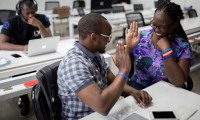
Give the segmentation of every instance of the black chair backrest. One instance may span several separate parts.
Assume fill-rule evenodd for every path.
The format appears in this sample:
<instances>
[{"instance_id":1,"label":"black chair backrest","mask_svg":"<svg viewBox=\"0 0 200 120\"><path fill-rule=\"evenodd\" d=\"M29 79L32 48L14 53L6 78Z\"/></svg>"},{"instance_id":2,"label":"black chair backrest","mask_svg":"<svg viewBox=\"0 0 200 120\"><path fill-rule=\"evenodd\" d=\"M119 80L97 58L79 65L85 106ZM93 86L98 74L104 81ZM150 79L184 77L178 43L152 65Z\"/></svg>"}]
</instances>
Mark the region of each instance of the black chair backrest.
<instances>
[{"instance_id":1,"label":"black chair backrest","mask_svg":"<svg viewBox=\"0 0 200 120\"><path fill-rule=\"evenodd\" d=\"M144 18L143 17L142 13L138 12L131 12L124 14L126 15L127 25L128 23L128 28L130 28L130 24L134 21L137 22L139 27L144 26L145 26Z\"/></svg>"},{"instance_id":2,"label":"black chair backrest","mask_svg":"<svg viewBox=\"0 0 200 120\"><path fill-rule=\"evenodd\" d=\"M81 17L85 15L83 8L77 8L77 10L80 17L81 15Z\"/></svg>"},{"instance_id":3,"label":"black chair backrest","mask_svg":"<svg viewBox=\"0 0 200 120\"><path fill-rule=\"evenodd\" d=\"M190 91L193 89L193 81L191 77L189 75L189 79L188 77L187 82L186 89Z\"/></svg>"},{"instance_id":4,"label":"black chair backrest","mask_svg":"<svg viewBox=\"0 0 200 120\"><path fill-rule=\"evenodd\" d=\"M155 8L159 7L158 6L158 1L154 1Z\"/></svg>"},{"instance_id":5,"label":"black chair backrest","mask_svg":"<svg viewBox=\"0 0 200 120\"><path fill-rule=\"evenodd\" d=\"M134 10L135 11L143 10L143 5L141 4L133 4Z\"/></svg>"},{"instance_id":6,"label":"black chair backrest","mask_svg":"<svg viewBox=\"0 0 200 120\"><path fill-rule=\"evenodd\" d=\"M112 6L112 12L114 13L125 12L124 6Z\"/></svg>"},{"instance_id":7,"label":"black chair backrest","mask_svg":"<svg viewBox=\"0 0 200 120\"><path fill-rule=\"evenodd\" d=\"M74 1L73 4L73 8L84 8L85 6L85 1Z\"/></svg>"},{"instance_id":8,"label":"black chair backrest","mask_svg":"<svg viewBox=\"0 0 200 120\"><path fill-rule=\"evenodd\" d=\"M60 99L58 96L58 92L57 77L57 73L58 67L60 63L60 61L58 61L41 69L37 72L36 76L39 81L39 85L38 85L41 89L40 95L38 99L40 99L40 101L44 101L45 105L37 105L39 106L43 108L44 108L45 116L47 116L43 118L48 118L49 120L53 120L62 119L61 113L62 109L62 107ZM43 116L40 113L38 113L37 111L36 117L39 116ZM38 110L34 107L35 111ZM40 114L41 115L37 115L38 114ZM35 105L34 106L38 106L36 105Z\"/></svg>"},{"instance_id":9,"label":"black chair backrest","mask_svg":"<svg viewBox=\"0 0 200 120\"><path fill-rule=\"evenodd\" d=\"M189 9L188 12L189 18L198 17L197 13L195 9Z\"/></svg>"},{"instance_id":10,"label":"black chair backrest","mask_svg":"<svg viewBox=\"0 0 200 120\"><path fill-rule=\"evenodd\" d=\"M56 7L60 7L60 5L59 1L46 1L45 4L45 10L47 11L48 10L52 10Z\"/></svg>"},{"instance_id":11,"label":"black chair backrest","mask_svg":"<svg viewBox=\"0 0 200 120\"><path fill-rule=\"evenodd\" d=\"M0 10L0 24L1 22L0 26L1 25L9 18L16 15L16 11L14 10Z\"/></svg>"}]
</instances>

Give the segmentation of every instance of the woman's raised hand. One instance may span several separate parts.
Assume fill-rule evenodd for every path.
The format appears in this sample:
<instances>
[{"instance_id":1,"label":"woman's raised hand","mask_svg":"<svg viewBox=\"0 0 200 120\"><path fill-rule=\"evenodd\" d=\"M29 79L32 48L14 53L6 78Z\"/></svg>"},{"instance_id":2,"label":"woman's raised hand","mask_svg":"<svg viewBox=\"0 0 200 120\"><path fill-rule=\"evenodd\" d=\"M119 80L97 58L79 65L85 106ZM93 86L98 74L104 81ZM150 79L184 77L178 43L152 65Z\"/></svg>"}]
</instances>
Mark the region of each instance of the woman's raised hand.
<instances>
[{"instance_id":1,"label":"woman's raised hand","mask_svg":"<svg viewBox=\"0 0 200 120\"><path fill-rule=\"evenodd\" d=\"M126 44L128 48L130 55L132 51L136 46L137 46L140 41L142 31L139 31L138 33L138 23L134 21L130 24L130 28L129 31L126 27L126 33L125 31L126 35Z\"/></svg>"}]
</instances>

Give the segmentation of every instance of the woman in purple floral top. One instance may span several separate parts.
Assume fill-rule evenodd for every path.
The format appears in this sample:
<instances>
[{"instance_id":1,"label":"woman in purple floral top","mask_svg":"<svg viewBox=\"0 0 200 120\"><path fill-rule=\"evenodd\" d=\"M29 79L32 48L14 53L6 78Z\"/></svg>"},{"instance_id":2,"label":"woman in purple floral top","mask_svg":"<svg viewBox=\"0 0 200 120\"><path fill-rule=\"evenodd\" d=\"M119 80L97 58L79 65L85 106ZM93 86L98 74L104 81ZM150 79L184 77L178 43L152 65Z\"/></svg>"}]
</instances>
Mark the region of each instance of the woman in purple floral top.
<instances>
[{"instance_id":1,"label":"woman in purple floral top","mask_svg":"<svg viewBox=\"0 0 200 120\"><path fill-rule=\"evenodd\" d=\"M191 52L190 45L188 41L187 37L180 23L181 18L183 18L183 14L180 6L174 3L170 2L164 2L159 5L155 12L154 17L151 23L152 29L144 31L138 33L138 27L136 22L133 22L130 26L130 32L133 32L132 36L126 36L126 42L130 52L134 60L134 73L131 78L131 86L137 89L142 89L151 85L161 80L167 81L175 85L180 87L184 85L189 76L189 72L190 68L194 63ZM165 57L166 50L172 50L169 57ZM140 39L139 43L136 47L131 45L137 40ZM126 34L129 32L126 30Z\"/></svg>"}]
</instances>

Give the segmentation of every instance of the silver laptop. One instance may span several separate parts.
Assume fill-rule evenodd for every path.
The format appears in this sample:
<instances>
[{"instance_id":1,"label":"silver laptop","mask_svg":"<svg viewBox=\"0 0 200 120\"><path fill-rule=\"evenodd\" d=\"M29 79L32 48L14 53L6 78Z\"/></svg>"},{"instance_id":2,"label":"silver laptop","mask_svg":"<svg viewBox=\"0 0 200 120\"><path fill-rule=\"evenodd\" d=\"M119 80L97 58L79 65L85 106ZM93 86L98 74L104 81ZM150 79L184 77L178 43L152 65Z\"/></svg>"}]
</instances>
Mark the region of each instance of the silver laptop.
<instances>
[{"instance_id":1,"label":"silver laptop","mask_svg":"<svg viewBox=\"0 0 200 120\"><path fill-rule=\"evenodd\" d=\"M48 53L56 52L58 45L59 39L60 41L60 36L56 36L54 37L41 38L39 39L29 40L28 49L28 51L26 53L29 57Z\"/></svg>"},{"instance_id":2,"label":"silver laptop","mask_svg":"<svg viewBox=\"0 0 200 120\"><path fill-rule=\"evenodd\" d=\"M131 115L124 119L125 120L149 120L145 118L136 113L132 113Z\"/></svg>"}]
</instances>

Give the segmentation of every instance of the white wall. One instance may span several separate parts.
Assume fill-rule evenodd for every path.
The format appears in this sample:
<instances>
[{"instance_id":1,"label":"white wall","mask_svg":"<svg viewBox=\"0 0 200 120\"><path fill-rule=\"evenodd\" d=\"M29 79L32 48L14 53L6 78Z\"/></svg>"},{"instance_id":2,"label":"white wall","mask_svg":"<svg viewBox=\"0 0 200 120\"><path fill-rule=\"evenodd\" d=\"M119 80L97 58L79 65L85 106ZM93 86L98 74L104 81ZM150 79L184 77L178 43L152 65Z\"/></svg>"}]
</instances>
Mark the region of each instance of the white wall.
<instances>
[{"instance_id":1,"label":"white wall","mask_svg":"<svg viewBox=\"0 0 200 120\"><path fill-rule=\"evenodd\" d=\"M0 0L0 9L10 9L15 10L16 5L19 0ZM45 1L55 1L57 0L41 0L37 0L38 6L38 11L44 11L45 9ZM58 0L57 1L61 1L60 2L61 7L62 5L66 5L72 7L72 5L74 0Z\"/></svg>"},{"instance_id":2,"label":"white wall","mask_svg":"<svg viewBox=\"0 0 200 120\"><path fill-rule=\"evenodd\" d=\"M198 16L200 16L200 0L172 0L170 1L180 5L182 9L185 7L192 5L193 5L193 8L196 9ZM134 4L143 4L144 9L147 9L155 7L154 2L155 1L159 1L157 0L131 0L131 3Z\"/></svg>"},{"instance_id":3,"label":"white wall","mask_svg":"<svg viewBox=\"0 0 200 120\"><path fill-rule=\"evenodd\" d=\"M182 8L188 6L193 5L193 8L197 10L198 15L200 16L200 0L171 0L171 1L176 3L182 6L180 7ZM0 0L0 9L11 9L15 10L16 3L20 0ZM158 1L156 0L131 0L132 4L136 4L141 3L143 4L144 9L149 9L155 7L154 5L154 1ZM54 0L37 0L38 4L38 11L44 11L45 9L45 1L56 1ZM60 6L66 5L71 7L72 9L73 1L75 0L57 0L60 1ZM86 4L86 8L90 8L90 6L91 0L85 0Z\"/></svg>"}]
</instances>

